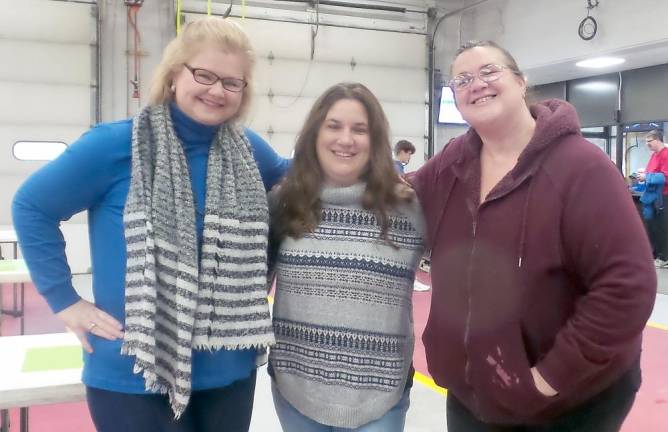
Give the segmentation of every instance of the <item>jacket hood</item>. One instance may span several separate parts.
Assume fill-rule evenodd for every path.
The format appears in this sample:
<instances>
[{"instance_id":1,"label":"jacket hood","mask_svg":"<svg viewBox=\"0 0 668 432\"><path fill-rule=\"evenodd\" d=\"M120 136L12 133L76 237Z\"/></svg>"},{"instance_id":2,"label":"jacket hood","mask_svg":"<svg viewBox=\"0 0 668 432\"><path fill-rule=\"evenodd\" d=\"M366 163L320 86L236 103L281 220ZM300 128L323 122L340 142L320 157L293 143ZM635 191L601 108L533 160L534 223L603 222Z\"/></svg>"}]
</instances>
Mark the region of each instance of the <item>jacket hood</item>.
<instances>
[{"instance_id":1,"label":"jacket hood","mask_svg":"<svg viewBox=\"0 0 668 432\"><path fill-rule=\"evenodd\" d=\"M530 106L530 112L536 123L533 136L519 157L516 165L510 172L488 195L487 200L496 199L511 192L529 179L539 168L544 157L548 155L550 149L562 142L569 135L580 135L580 124L574 107L566 101L555 99L551 99ZM470 189L474 195L478 193L480 185L480 153L482 145L481 139L474 129L470 128L467 133L457 138L452 144L456 143L459 148L459 156L456 160L453 169L455 176L466 183L476 182L476 186ZM529 181L528 191L524 203L521 220L521 234L517 247L518 267L522 266L525 250L529 209L533 193L533 182ZM469 202L472 212L476 212L474 203L478 201L478 196L471 196Z\"/></svg>"},{"instance_id":2,"label":"jacket hood","mask_svg":"<svg viewBox=\"0 0 668 432\"><path fill-rule=\"evenodd\" d=\"M530 106L530 112L536 121L536 128L533 136L526 148L518 160L518 169L525 164L531 164L532 160L539 154L546 149L559 142L566 136L574 134L580 134L581 126L575 108L567 102L556 99L552 99Z\"/></svg>"},{"instance_id":3,"label":"jacket hood","mask_svg":"<svg viewBox=\"0 0 668 432\"><path fill-rule=\"evenodd\" d=\"M521 154L515 167L512 172L513 178L517 179L534 171L542 154L553 145L558 144L566 136L580 133L580 123L575 108L567 102L559 99L550 99L530 106L530 112L536 123L534 134L527 146ZM479 159L482 142L474 128L470 128L465 134L457 138L453 144L458 141L462 148L456 163L467 165L473 159Z\"/></svg>"}]
</instances>

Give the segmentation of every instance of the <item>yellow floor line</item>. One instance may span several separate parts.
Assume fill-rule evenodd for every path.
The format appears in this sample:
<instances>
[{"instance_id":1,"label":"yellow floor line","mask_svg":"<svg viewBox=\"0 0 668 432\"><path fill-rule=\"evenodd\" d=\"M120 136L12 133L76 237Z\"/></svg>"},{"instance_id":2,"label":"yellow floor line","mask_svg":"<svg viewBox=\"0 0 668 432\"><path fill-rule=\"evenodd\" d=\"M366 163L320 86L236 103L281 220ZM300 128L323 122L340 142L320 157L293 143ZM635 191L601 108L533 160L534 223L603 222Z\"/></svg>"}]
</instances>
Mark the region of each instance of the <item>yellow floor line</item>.
<instances>
[{"instance_id":1,"label":"yellow floor line","mask_svg":"<svg viewBox=\"0 0 668 432\"><path fill-rule=\"evenodd\" d=\"M659 329L668 331L668 325L665 325L661 324L652 322L648 322L647 325L647 326Z\"/></svg>"},{"instance_id":2,"label":"yellow floor line","mask_svg":"<svg viewBox=\"0 0 668 432\"><path fill-rule=\"evenodd\" d=\"M436 384L433 379L415 370L414 376L414 380L434 391L442 395L447 395L447 389L441 387ZM648 322L647 326L663 330L668 331L668 326L652 322ZM268 299L269 303L273 304L274 300L273 296L268 295Z\"/></svg>"},{"instance_id":3,"label":"yellow floor line","mask_svg":"<svg viewBox=\"0 0 668 432\"><path fill-rule=\"evenodd\" d=\"M424 375L417 371L415 371L414 376L414 380L424 385L434 391L442 395L447 395L447 389L441 387L436 384L433 379L425 375Z\"/></svg>"}]
</instances>

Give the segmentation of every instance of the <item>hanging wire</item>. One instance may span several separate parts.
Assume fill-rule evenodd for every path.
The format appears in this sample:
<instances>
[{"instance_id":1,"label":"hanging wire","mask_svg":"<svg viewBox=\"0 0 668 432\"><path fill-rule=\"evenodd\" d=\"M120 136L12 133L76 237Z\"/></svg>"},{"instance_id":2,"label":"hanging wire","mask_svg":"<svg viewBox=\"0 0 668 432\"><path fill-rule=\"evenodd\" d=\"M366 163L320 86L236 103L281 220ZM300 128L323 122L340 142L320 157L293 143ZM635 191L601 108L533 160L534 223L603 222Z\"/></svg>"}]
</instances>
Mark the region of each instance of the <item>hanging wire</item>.
<instances>
[{"instance_id":1,"label":"hanging wire","mask_svg":"<svg viewBox=\"0 0 668 432\"><path fill-rule=\"evenodd\" d=\"M311 23L311 34L312 38L311 41L312 45L311 50L311 56L307 66L307 70L302 83L301 87L298 92L296 96L289 102L285 104L281 104L277 103L270 97L270 103L280 108L288 108L292 106L299 100L302 98L304 92L309 79L312 68L314 56L315 46L315 37L318 33L319 21L319 0L316 0L315 25L315 31L313 28L313 22L312 22L314 14L310 14L309 19Z\"/></svg>"},{"instance_id":2,"label":"hanging wire","mask_svg":"<svg viewBox=\"0 0 668 432\"><path fill-rule=\"evenodd\" d=\"M224 18L228 18L230 15L232 10L233 4L235 2L231 1L230 0L230 4L226 11L223 13L222 17Z\"/></svg>"},{"instance_id":3,"label":"hanging wire","mask_svg":"<svg viewBox=\"0 0 668 432\"><path fill-rule=\"evenodd\" d=\"M127 16L128 21L133 31L133 47L132 51L133 63L133 79L130 81L133 86L133 92L132 97L137 99L139 106L141 106L141 95L140 91L141 81L140 77L141 65L141 57L139 52L141 41L141 35L137 23L137 16L140 6L136 5L128 7Z\"/></svg>"},{"instance_id":4,"label":"hanging wire","mask_svg":"<svg viewBox=\"0 0 668 432\"><path fill-rule=\"evenodd\" d=\"M245 19L246 15L246 0L242 0L242 11L241 16L242 20Z\"/></svg>"},{"instance_id":5,"label":"hanging wire","mask_svg":"<svg viewBox=\"0 0 668 432\"><path fill-rule=\"evenodd\" d=\"M310 60L314 60L315 48L315 40L319 30L319 10L320 0L315 0L315 29L312 23L311 26L311 47Z\"/></svg>"},{"instance_id":6,"label":"hanging wire","mask_svg":"<svg viewBox=\"0 0 668 432\"><path fill-rule=\"evenodd\" d=\"M311 59L308 63L306 73L300 89L298 93L294 98L294 99L286 104L281 104L277 103L270 99L270 103L280 108L288 108L294 105L303 95L303 93L308 82L311 71L311 67L313 63Z\"/></svg>"},{"instance_id":7,"label":"hanging wire","mask_svg":"<svg viewBox=\"0 0 668 432\"><path fill-rule=\"evenodd\" d=\"M181 16L182 4L182 0L177 0L176 7L176 30L177 36L180 32L181 26Z\"/></svg>"}]
</instances>

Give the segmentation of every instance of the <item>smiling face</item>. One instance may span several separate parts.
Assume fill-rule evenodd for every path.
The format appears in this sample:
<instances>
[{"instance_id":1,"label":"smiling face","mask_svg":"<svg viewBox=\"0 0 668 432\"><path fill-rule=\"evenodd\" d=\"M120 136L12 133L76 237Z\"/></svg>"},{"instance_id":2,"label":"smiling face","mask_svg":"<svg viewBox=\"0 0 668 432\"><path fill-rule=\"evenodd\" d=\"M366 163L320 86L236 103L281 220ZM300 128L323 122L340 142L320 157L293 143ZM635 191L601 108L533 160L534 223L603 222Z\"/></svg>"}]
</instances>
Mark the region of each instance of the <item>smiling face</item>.
<instances>
[{"instance_id":1,"label":"smiling face","mask_svg":"<svg viewBox=\"0 0 668 432\"><path fill-rule=\"evenodd\" d=\"M243 92L234 92L224 89L220 81L210 85L206 85L196 82L191 71L183 65L173 77L174 99L177 105L184 113L197 122L208 125L219 125L233 118L238 114L243 98ZM210 46L206 46L188 60L187 64L193 69L205 69L222 78L231 78L244 79L244 72L246 64L246 58L241 54L224 50Z\"/></svg>"},{"instance_id":2,"label":"smiling face","mask_svg":"<svg viewBox=\"0 0 668 432\"><path fill-rule=\"evenodd\" d=\"M475 77L468 87L454 90L457 107L466 121L474 127L482 127L501 122L507 119L525 105L524 96L527 87L524 79L508 67L504 54L496 48L487 46L478 46L467 50L458 55L452 65L452 76L457 77L461 75L471 74ZM503 67L496 80L487 83L479 78L481 69L483 69L483 74L489 70L488 65L499 65Z\"/></svg>"},{"instance_id":3,"label":"smiling face","mask_svg":"<svg viewBox=\"0 0 668 432\"><path fill-rule=\"evenodd\" d=\"M352 99L341 99L332 105L319 129L316 144L316 154L324 177L325 183L332 186L343 187L352 185L358 182L365 171L370 159L370 139L368 115L366 109L359 101Z\"/></svg>"}]
</instances>

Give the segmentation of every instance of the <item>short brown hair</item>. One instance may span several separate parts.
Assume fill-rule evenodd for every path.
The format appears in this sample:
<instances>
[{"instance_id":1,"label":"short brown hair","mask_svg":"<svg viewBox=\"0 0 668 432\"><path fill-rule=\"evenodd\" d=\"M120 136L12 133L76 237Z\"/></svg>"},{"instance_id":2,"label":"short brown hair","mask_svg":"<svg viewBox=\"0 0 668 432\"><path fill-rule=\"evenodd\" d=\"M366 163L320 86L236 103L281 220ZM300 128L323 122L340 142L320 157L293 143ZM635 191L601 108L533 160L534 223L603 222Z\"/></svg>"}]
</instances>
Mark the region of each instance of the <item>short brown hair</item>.
<instances>
[{"instance_id":1,"label":"short brown hair","mask_svg":"<svg viewBox=\"0 0 668 432\"><path fill-rule=\"evenodd\" d=\"M396 173L394 163L391 158L389 136L389 124L379 101L368 88L359 83L339 83L326 90L314 103L297 138L292 166L282 183L278 193L279 208L275 218L276 235L280 238L287 236L299 239L305 232L313 232L320 220L321 203L319 196L324 180L324 176L317 157L316 144L320 129L333 105L340 100L346 99L358 101L364 106L367 114L371 149L369 161L361 177L367 183L362 202L364 208L374 210L381 223L381 235L385 238L389 225L388 209L413 196L406 193L399 177Z\"/></svg>"},{"instance_id":2,"label":"short brown hair","mask_svg":"<svg viewBox=\"0 0 668 432\"><path fill-rule=\"evenodd\" d=\"M399 140L395 145L394 150L394 154L397 155L401 152L406 152L411 154L411 155L415 153L416 149L415 147L410 141L406 140Z\"/></svg>"},{"instance_id":3,"label":"short brown hair","mask_svg":"<svg viewBox=\"0 0 668 432\"><path fill-rule=\"evenodd\" d=\"M655 130L651 130L646 136L646 140L657 140L663 142L663 131L659 129L653 129Z\"/></svg>"}]
</instances>

